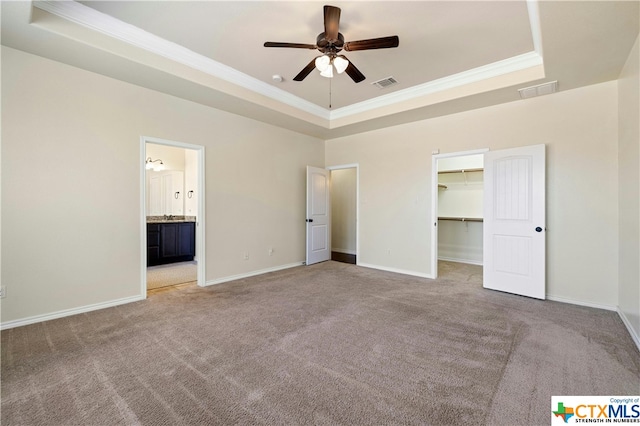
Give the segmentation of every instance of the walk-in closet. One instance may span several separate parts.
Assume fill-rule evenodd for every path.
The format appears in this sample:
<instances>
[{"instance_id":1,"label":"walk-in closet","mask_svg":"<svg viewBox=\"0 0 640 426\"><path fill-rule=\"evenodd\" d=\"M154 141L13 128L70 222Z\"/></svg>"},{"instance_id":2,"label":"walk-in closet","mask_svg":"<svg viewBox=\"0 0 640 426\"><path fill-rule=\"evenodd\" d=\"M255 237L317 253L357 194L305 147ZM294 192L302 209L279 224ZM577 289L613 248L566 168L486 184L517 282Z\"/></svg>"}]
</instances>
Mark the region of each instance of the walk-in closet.
<instances>
[{"instance_id":1,"label":"walk-in closet","mask_svg":"<svg viewBox=\"0 0 640 426\"><path fill-rule=\"evenodd\" d=\"M438 261L456 262L451 264L447 263L449 269L458 267L462 268L465 264L482 265L483 257L483 154L442 158L437 161L438 179Z\"/></svg>"}]
</instances>

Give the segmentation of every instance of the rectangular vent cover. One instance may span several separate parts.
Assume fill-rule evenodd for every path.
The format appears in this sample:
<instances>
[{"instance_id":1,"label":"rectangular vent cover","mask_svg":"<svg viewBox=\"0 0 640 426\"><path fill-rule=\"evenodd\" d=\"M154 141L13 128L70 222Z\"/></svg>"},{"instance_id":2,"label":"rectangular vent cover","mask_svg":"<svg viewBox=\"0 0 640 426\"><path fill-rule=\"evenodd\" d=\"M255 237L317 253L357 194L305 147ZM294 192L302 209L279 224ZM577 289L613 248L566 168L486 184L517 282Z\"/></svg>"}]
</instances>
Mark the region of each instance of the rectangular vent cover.
<instances>
[{"instance_id":1,"label":"rectangular vent cover","mask_svg":"<svg viewBox=\"0 0 640 426\"><path fill-rule=\"evenodd\" d=\"M538 96L545 95L557 92L558 88L558 81L553 81L551 82L545 83L538 85L525 88L519 89L518 90L522 99L525 99Z\"/></svg>"},{"instance_id":2,"label":"rectangular vent cover","mask_svg":"<svg viewBox=\"0 0 640 426\"><path fill-rule=\"evenodd\" d=\"M383 79L382 79L372 83L371 84L381 89L383 89L396 84L399 82L392 77L388 77Z\"/></svg>"}]
</instances>

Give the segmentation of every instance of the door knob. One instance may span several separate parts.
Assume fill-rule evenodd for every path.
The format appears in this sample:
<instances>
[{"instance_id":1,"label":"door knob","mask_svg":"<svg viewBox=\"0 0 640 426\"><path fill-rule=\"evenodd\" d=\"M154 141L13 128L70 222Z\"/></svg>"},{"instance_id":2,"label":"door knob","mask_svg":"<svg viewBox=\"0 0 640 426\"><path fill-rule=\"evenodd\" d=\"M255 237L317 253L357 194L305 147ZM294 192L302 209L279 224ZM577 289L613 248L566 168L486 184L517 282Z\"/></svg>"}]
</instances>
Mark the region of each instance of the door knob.
<instances>
[{"instance_id":1,"label":"door knob","mask_svg":"<svg viewBox=\"0 0 640 426\"><path fill-rule=\"evenodd\" d=\"M540 227L536 227L535 230L537 232L542 232L543 229Z\"/></svg>"},{"instance_id":2,"label":"door knob","mask_svg":"<svg viewBox=\"0 0 640 426\"><path fill-rule=\"evenodd\" d=\"M314 221L312 220L314 219L306 219L306 222L310 222L309 223Z\"/></svg>"}]
</instances>

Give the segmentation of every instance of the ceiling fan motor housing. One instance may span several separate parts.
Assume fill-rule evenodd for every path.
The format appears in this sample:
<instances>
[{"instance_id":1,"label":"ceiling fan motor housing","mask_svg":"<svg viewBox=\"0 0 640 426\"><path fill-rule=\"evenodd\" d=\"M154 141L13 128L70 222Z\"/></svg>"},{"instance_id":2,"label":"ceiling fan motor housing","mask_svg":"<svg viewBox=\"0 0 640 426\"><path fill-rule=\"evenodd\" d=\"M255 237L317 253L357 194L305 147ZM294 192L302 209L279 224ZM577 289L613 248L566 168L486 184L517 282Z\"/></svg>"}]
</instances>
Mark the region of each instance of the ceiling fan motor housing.
<instances>
[{"instance_id":1,"label":"ceiling fan motor housing","mask_svg":"<svg viewBox=\"0 0 640 426\"><path fill-rule=\"evenodd\" d=\"M338 33L338 40L328 40L326 37L326 33L322 32L317 36L316 45L319 51L325 54L334 54L342 50L344 43L344 37L342 33Z\"/></svg>"}]
</instances>

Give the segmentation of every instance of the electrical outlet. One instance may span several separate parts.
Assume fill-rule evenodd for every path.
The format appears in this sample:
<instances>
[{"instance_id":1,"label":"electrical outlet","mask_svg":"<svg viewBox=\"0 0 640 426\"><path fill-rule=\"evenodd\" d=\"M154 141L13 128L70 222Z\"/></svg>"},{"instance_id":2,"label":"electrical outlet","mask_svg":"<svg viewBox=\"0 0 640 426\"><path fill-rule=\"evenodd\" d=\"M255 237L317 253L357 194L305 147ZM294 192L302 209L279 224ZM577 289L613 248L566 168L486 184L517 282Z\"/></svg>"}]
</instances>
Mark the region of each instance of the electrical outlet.
<instances>
[{"instance_id":1,"label":"electrical outlet","mask_svg":"<svg viewBox=\"0 0 640 426\"><path fill-rule=\"evenodd\" d=\"M268 251L269 256L272 256L274 252L274 249L273 248L269 248Z\"/></svg>"},{"instance_id":2,"label":"electrical outlet","mask_svg":"<svg viewBox=\"0 0 640 426\"><path fill-rule=\"evenodd\" d=\"M5 298L7 293L6 286L0 286L0 298Z\"/></svg>"},{"instance_id":3,"label":"electrical outlet","mask_svg":"<svg viewBox=\"0 0 640 426\"><path fill-rule=\"evenodd\" d=\"M245 259L243 260L249 260L249 252L244 252L243 258Z\"/></svg>"}]
</instances>

